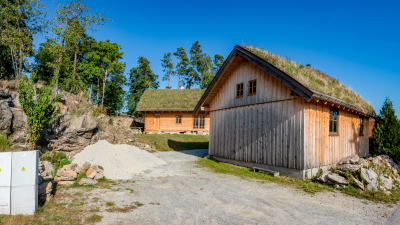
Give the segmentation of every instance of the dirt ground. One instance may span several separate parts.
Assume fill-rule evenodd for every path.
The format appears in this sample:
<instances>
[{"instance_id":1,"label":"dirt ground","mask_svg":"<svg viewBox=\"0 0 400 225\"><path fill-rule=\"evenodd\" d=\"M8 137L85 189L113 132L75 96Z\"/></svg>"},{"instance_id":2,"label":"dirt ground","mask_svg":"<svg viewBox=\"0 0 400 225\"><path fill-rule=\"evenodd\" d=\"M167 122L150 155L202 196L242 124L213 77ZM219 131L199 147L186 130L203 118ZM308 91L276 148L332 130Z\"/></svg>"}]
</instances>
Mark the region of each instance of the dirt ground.
<instances>
[{"instance_id":1,"label":"dirt ground","mask_svg":"<svg viewBox=\"0 0 400 225\"><path fill-rule=\"evenodd\" d=\"M196 165L197 156L203 156L207 154L207 150L191 150L176 152L163 152L155 153L158 157L166 161L167 165L162 166L134 177L129 181L116 181L113 190L107 189L94 189L86 192L78 189L61 189L58 194L63 195L76 195L88 202L85 207L102 216L101 221L97 224L385 224L398 205L388 204L380 204L358 199L338 193L326 192L312 195L291 187L283 186L269 182L249 181L230 175L213 173Z\"/></svg>"}]
</instances>

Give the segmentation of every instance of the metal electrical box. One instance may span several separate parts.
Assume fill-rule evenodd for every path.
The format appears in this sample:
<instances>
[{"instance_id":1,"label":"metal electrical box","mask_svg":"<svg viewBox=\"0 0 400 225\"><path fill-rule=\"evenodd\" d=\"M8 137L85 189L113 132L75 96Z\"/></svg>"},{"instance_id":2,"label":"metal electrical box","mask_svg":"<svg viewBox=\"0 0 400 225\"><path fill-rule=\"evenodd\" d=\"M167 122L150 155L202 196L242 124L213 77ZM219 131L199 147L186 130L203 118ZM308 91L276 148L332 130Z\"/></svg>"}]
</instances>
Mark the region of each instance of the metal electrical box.
<instances>
[{"instance_id":1,"label":"metal electrical box","mask_svg":"<svg viewBox=\"0 0 400 225\"><path fill-rule=\"evenodd\" d=\"M24 214L33 214L36 212L38 204L38 163L39 151L21 151L19 152L12 152L12 162L11 185L11 215Z\"/></svg>"},{"instance_id":2,"label":"metal electrical box","mask_svg":"<svg viewBox=\"0 0 400 225\"><path fill-rule=\"evenodd\" d=\"M10 214L11 212L11 159L12 153L10 152L3 152L5 153L0 153L0 214Z\"/></svg>"},{"instance_id":3,"label":"metal electrical box","mask_svg":"<svg viewBox=\"0 0 400 225\"><path fill-rule=\"evenodd\" d=\"M32 215L36 212L38 204L38 163L39 151L22 151L20 152L10 152L0 153L0 214L10 214L14 215L19 214L28 214Z\"/></svg>"}]
</instances>

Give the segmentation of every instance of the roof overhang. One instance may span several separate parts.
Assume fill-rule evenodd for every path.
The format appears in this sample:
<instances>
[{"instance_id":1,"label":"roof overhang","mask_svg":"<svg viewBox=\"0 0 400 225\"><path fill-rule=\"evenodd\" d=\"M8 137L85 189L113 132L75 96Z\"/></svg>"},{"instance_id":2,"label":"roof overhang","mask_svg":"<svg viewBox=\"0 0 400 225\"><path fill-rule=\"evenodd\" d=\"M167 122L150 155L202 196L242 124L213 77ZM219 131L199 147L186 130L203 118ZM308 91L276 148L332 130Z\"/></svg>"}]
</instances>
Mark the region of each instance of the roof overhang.
<instances>
[{"instance_id":1,"label":"roof overhang","mask_svg":"<svg viewBox=\"0 0 400 225\"><path fill-rule=\"evenodd\" d=\"M221 67L204 93L196 106L194 110L195 115L200 109L200 108L213 90L221 88L217 86L219 82L222 75L223 75L234 60L239 57L243 58L251 62L267 73L271 75L277 79L306 100L309 101L312 99L313 92L295 79L289 75L247 50L237 45L236 45Z\"/></svg>"},{"instance_id":2,"label":"roof overhang","mask_svg":"<svg viewBox=\"0 0 400 225\"><path fill-rule=\"evenodd\" d=\"M320 99L335 103L344 107L361 112L371 117L376 118L375 114L361 109L361 108L351 104L344 101L322 93L312 90L308 88L298 81L278 68L261 58L249 51L237 45L236 45L221 67L204 93L194 109L194 114L197 114L201 109L205 101L209 98L212 91L220 89L223 85L218 85L221 79L221 77L228 69L234 60L240 57L251 62L267 73L274 77L284 84L297 94L309 102L314 98Z\"/></svg>"}]
</instances>

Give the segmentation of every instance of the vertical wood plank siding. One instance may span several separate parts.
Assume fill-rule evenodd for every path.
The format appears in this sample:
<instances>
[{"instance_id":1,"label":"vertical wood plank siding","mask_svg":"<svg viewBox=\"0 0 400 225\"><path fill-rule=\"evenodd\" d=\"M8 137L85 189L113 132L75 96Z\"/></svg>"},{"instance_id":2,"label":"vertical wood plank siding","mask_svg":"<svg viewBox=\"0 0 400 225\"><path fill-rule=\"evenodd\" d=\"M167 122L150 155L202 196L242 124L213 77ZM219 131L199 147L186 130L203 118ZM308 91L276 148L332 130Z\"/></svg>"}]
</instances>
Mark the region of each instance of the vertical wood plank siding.
<instances>
[{"instance_id":1,"label":"vertical wood plank siding","mask_svg":"<svg viewBox=\"0 0 400 225\"><path fill-rule=\"evenodd\" d=\"M357 154L364 157L369 153L368 144L368 118L364 119L364 136L358 136L358 115L350 112L342 107L339 109L338 130L339 136L329 136L329 105L321 101L315 101L307 102L299 96L291 96L291 90L283 84L251 63L243 61L236 68L229 77L225 78L225 82L210 104L210 114L211 122L209 151L211 155L236 160L297 169L305 169L328 165L335 163L342 158L351 154ZM255 95L248 96L248 81L257 79L257 91ZM236 99L236 87L238 83L243 83L243 97Z\"/></svg>"},{"instance_id":2,"label":"vertical wood plank siding","mask_svg":"<svg viewBox=\"0 0 400 225\"><path fill-rule=\"evenodd\" d=\"M357 154L361 157L366 157L369 153L369 145L368 130L369 122L367 117L363 121L364 133L363 137L359 135L359 114L352 113L342 107L339 109L338 124L338 135L329 135L329 116L330 108L329 104L324 104L321 100L318 104L315 100L310 103L305 103L305 118L304 123L305 133L305 150L308 151L304 154L308 157L306 161L306 168L313 168L333 164L338 162L342 158L352 154Z\"/></svg>"}]
</instances>

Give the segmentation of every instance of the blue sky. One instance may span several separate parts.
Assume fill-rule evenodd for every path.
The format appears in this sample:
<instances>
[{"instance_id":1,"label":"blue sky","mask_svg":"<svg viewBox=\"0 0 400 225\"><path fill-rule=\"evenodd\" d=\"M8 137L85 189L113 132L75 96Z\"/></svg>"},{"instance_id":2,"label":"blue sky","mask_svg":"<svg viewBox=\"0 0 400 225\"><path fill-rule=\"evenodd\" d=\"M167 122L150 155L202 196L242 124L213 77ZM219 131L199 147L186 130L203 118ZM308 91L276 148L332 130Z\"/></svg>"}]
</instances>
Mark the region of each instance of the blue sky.
<instances>
[{"instance_id":1,"label":"blue sky","mask_svg":"<svg viewBox=\"0 0 400 225\"><path fill-rule=\"evenodd\" d=\"M309 64L342 82L371 103L378 114L386 95L393 101L397 116L400 117L400 95L397 91L400 81L399 53L400 49L400 15L398 11L400 3L392 1L367 1L222 1L124 1L86 0L93 11L102 12L114 21L102 27L95 33L89 33L98 40L110 39L112 42L120 44L124 53L123 61L127 64L126 74L137 65L138 56L143 56L150 61L153 71L160 76L160 88L166 88L167 82L161 80L163 74L160 60L165 52L174 52L179 47L183 47L188 52L192 44L198 40L202 47L203 52L213 56L217 54L227 57L235 45L243 43L261 46L275 54L286 56L299 63ZM48 1L44 1L50 16L58 4L65 1ZM174 76L171 87L177 88L178 79ZM45 39L40 36L35 39L36 46Z\"/></svg>"}]
</instances>

